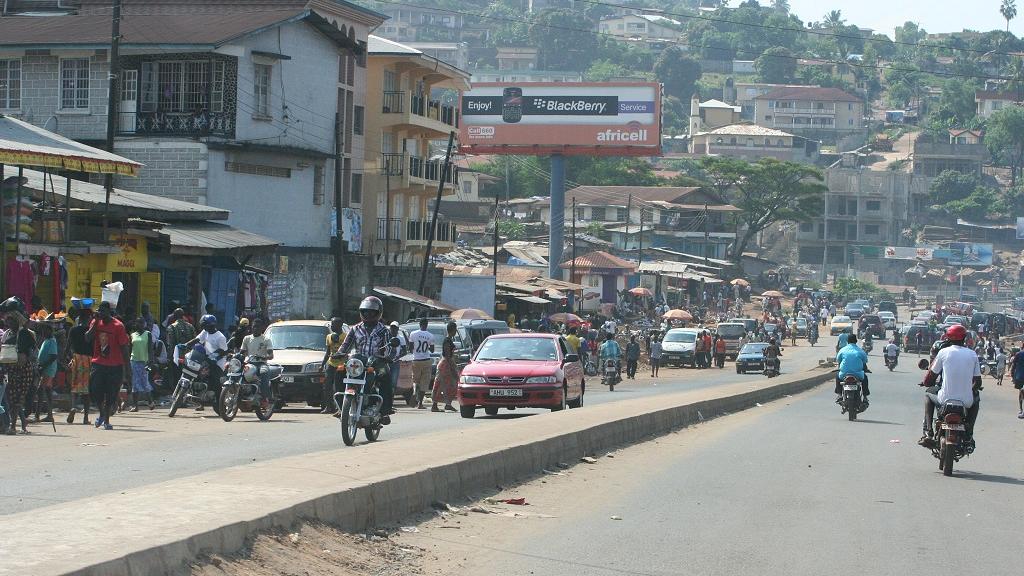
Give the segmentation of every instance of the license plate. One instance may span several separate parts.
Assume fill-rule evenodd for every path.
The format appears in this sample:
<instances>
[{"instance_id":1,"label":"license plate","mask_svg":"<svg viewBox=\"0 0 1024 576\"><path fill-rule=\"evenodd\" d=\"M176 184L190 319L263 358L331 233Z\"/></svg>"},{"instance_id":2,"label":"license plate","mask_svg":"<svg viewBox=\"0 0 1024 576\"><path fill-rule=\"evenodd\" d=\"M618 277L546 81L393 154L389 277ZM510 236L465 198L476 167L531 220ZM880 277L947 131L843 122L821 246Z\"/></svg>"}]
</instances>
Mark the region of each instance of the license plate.
<instances>
[{"instance_id":1,"label":"license plate","mask_svg":"<svg viewBox=\"0 0 1024 576\"><path fill-rule=\"evenodd\" d=\"M497 388L495 389L490 389L489 394L494 397L523 397L523 390L516 388Z\"/></svg>"},{"instance_id":2,"label":"license plate","mask_svg":"<svg viewBox=\"0 0 1024 576\"><path fill-rule=\"evenodd\" d=\"M281 379L282 383L294 383L296 379L292 376L282 376Z\"/></svg>"},{"instance_id":3,"label":"license plate","mask_svg":"<svg viewBox=\"0 0 1024 576\"><path fill-rule=\"evenodd\" d=\"M942 429L960 431L965 431L965 425L961 424L946 424L942 424Z\"/></svg>"},{"instance_id":4,"label":"license plate","mask_svg":"<svg viewBox=\"0 0 1024 576\"><path fill-rule=\"evenodd\" d=\"M851 391L855 391L859 389L859 386L853 385L844 385L844 390Z\"/></svg>"}]
</instances>

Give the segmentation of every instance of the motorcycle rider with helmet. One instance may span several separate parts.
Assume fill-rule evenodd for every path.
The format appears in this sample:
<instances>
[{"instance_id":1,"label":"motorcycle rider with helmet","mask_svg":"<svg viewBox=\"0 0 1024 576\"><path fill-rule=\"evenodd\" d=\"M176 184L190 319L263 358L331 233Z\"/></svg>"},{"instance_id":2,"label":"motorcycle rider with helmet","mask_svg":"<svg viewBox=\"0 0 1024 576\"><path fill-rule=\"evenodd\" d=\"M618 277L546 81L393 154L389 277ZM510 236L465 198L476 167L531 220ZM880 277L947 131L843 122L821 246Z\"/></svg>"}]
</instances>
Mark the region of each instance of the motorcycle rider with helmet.
<instances>
[{"instance_id":1,"label":"motorcycle rider with helmet","mask_svg":"<svg viewBox=\"0 0 1024 576\"><path fill-rule=\"evenodd\" d=\"M215 411L219 410L216 399L220 397L221 387L221 381L227 362L228 345L226 336L217 329L217 317L211 314L201 316L200 323L202 330L191 340L184 345L186 350L197 343L203 344L208 358L209 373L207 385L209 390L213 392L215 399L213 403ZM200 403L195 411L204 411L204 406Z\"/></svg>"},{"instance_id":2,"label":"motorcycle rider with helmet","mask_svg":"<svg viewBox=\"0 0 1024 576\"><path fill-rule=\"evenodd\" d=\"M943 341L937 341L933 348L933 363L921 385L926 388L925 417L923 424L924 434L918 443L927 448L935 447L935 441L932 425L936 406L940 408L949 400L960 401L967 410L966 438L969 444L974 445L973 433L980 406L980 392L983 388L979 361L976 353L964 345L968 334L965 327L958 324L947 328ZM942 376L942 384L936 384L940 375Z\"/></svg>"},{"instance_id":3,"label":"motorcycle rider with helmet","mask_svg":"<svg viewBox=\"0 0 1024 576\"><path fill-rule=\"evenodd\" d=\"M777 373L781 373L781 362L780 357L782 353L781 349L774 337L769 340L769 344L765 349L763 353L764 355L766 366L770 360L775 363L775 369Z\"/></svg>"},{"instance_id":4,"label":"motorcycle rider with helmet","mask_svg":"<svg viewBox=\"0 0 1024 576\"><path fill-rule=\"evenodd\" d=\"M392 345L392 337L389 329L381 320L383 305L380 299L374 296L369 296L360 302L359 311L361 322L350 329L338 351L339 354L347 354L352 351L370 358L382 358L391 363L398 359L401 347ZM386 425L391 423L390 415L396 413L393 409L393 399L394 391L388 375L377 375L376 384L383 399L381 423Z\"/></svg>"},{"instance_id":5,"label":"motorcycle rider with helmet","mask_svg":"<svg viewBox=\"0 0 1024 576\"><path fill-rule=\"evenodd\" d=\"M869 402L868 398L870 394L867 373L870 372L867 367L868 355L857 343L857 335L849 334L847 344L837 353L836 361L839 365L839 372L836 379L835 392L837 396L836 402L840 403L842 399L842 382L849 376L855 376L862 384L863 407L866 409Z\"/></svg>"},{"instance_id":6,"label":"motorcycle rider with helmet","mask_svg":"<svg viewBox=\"0 0 1024 576\"><path fill-rule=\"evenodd\" d=\"M603 374L604 361L610 359L615 361L616 365L616 373L617 377L621 377L621 349L614 337L613 332L604 332L605 341L601 345L599 351L599 359Z\"/></svg>"}]
</instances>

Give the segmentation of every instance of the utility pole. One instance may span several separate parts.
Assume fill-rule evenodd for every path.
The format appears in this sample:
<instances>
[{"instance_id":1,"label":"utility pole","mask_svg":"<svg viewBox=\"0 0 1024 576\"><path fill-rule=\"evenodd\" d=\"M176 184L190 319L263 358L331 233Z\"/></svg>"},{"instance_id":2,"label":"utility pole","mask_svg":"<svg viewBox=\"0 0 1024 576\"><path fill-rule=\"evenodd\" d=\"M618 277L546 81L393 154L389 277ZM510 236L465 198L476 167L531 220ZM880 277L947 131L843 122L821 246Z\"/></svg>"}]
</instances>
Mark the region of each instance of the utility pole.
<instances>
[{"instance_id":1,"label":"utility pole","mask_svg":"<svg viewBox=\"0 0 1024 576\"><path fill-rule=\"evenodd\" d=\"M703 251L704 255L705 266L709 265L709 261L708 252L710 247L709 242L709 227L708 218L709 214L708 209L708 205L709 204L705 203L704 208L704 247Z\"/></svg>"},{"instance_id":2,"label":"utility pole","mask_svg":"<svg viewBox=\"0 0 1024 576\"><path fill-rule=\"evenodd\" d=\"M631 216L631 211L632 195L631 192L628 196L627 207L627 212L626 225L624 237L626 238L626 243L628 243L629 232ZM642 221L642 215L641 218Z\"/></svg>"},{"instance_id":3,"label":"utility pole","mask_svg":"<svg viewBox=\"0 0 1024 576\"><path fill-rule=\"evenodd\" d=\"M639 242L638 265L638 278L640 275L639 269L643 262L643 244L644 222L644 214L645 210L641 205L640 212L640 227Z\"/></svg>"},{"instance_id":4,"label":"utility pole","mask_svg":"<svg viewBox=\"0 0 1024 576\"><path fill-rule=\"evenodd\" d=\"M576 238L576 199L574 195L573 199L572 210L572 259L570 265L570 282L576 283ZM575 290L571 290L572 304L571 309L578 310L575 296Z\"/></svg>"},{"instance_id":5,"label":"utility pole","mask_svg":"<svg viewBox=\"0 0 1024 576\"><path fill-rule=\"evenodd\" d=\"M425 288L427 269L430 260L436 229L438 216L444 185L450 170L450 163L456 132L450 131L444 163L441 170L434 209L432 216L426 251L421 271L418 293L422 295Z\"/></svg>"},{"instance_id":6,"label":"utility pole","mask_svg":"<svg viewBox=\"0 0 1024 576\"><path fill-rule=\"evenodd\" d=\"M822 274L821 281L822 285L827 284L827 260L828 238L828 203L829 195L827 190L825 194L824 205L823 234L823 247L822 270Z\"/></svg>"},{"instance_id":7,"label":"utility pole","mask_svg":"<svg viewBox=\"0 0 1024 576\"><path fill-rule=\"evenodd\" d=\"M390 169L389 162L385 162L386 192L385 244L385 269L389 268L390 256L391 216L391 204Z\"/></svg>"},{"instance_id":8,"label":"utility pole","mask_svg":"<svg viewBox=\"0 0 1024 576\"><path fill-rule=\"evenodd\" d=\"M560 154L553 154L550 158L550 209L549 246L549 267L548 272L549 278L561 280L563 276L560 267L562 260L564 248L565 191L565 158Z\"/></svg>"},{"instance_id":9,"label":"utility pole","mask_svg":"<svg viewBox=\"0 0 1024 576\"><path fill-rule=\"evenodd\" d=\"M498 256L499 234L499 213L500 209L499 204L499 195L495 193L494 231L493 234L493 273L495 277L495 282L497 282L498 270Z\"/></svg>"},{"instance_id":10,"label":"utility pole","mask_svg":"<svg viewBox=\"0 0 1024 576\"><path fill-rule=\"evenodd\" d=\"M114 0L113 4L112 27L109 60L108 91L108 102L106 134L106 148L108 152L114 153L114 140L117 123L117 105L120 95L118 91L120 74L119 61L120 25L122 0ZM109 241L108 232L109 224L110 199L113 189L113 174L109 173L105 175L105 204L103 216L103 242Z\"/></svg>"},{"instance_id":11,"label":"utility pole","mask_svg":"<svg viewBox=\"0 0 1024 576\"><path fill-rule=\"evenodd\" d=\"M342 280L344 264L342 231L343 225L343 175L342 144L340 140L341 131L341 118L340 113L335 113L335 120L334 172L335 180L334 187L335 225L335 239L336 243L334 251L335 272L335 300L337 308L335 314L339 316L343 316L344 306L344 289Z\"/></svg>"}]
</instances>

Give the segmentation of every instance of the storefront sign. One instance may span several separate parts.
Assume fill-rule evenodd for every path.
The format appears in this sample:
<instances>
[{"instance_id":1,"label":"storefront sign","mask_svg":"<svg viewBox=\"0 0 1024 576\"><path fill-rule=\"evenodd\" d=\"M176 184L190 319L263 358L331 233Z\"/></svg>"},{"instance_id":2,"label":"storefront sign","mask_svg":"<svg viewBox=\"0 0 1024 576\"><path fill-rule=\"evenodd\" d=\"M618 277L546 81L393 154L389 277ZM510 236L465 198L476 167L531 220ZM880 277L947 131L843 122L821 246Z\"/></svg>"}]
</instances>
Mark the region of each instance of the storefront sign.
<instances>
[{"instance_id":1,"label":"storefront sign","mask_svg":"<svg viewBox=\"0 0 1024 576\"><path fill-rule=\"evenodd\" d=\"M148 247L147 238L131 235L112 234L111 240L121 251L107 255L107 272L145 272L148 268Z\"/></svg>"}]
</instances>

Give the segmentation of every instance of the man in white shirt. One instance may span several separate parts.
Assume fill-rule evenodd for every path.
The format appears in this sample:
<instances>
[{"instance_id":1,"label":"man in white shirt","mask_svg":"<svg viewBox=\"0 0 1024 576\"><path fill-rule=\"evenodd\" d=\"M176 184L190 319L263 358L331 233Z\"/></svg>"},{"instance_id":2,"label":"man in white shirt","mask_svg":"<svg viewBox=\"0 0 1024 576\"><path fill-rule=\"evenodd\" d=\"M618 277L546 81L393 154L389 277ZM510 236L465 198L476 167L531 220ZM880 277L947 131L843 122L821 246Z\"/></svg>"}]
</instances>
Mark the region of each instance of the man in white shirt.
<instances>
[{"instance_id":1,"label":"man in white shirt","mask_svg":"<svg viewBox=\"0 0 1024 576\"><path fill-rule=\"evenodd\" d=\"M887 361L891 361L895 362L899 355L899 348L895 342L895 339L891 339L884 349L884 355Z\"/></svg>"},{"instance_id":2,"label":"man in white shirt","mask_svg":"<svg viewBox=\"0 0 1024 576\"><path fill-rule=\"evenodd\" d=\"M617 330L617 325L614 319L609 319L604 323L602 327L602 331L609 334L615 335Z\"/></svg>"},{"instance_id":3,"label":"man in white shirt","mask_svg":"<svg viewBox=\"0 0 1024 576\"><path fill-rule=\"evenodd\" d=\"M967 419L966 434L969 442L973 442L974 425L977 419L982 385L980 366L977 353L964 346L968 331L961 325L954 325L947 329L945 336L948 345L939 350L922 385L927 387L925 408L924 435L918 444L930 448L936 443L933 434L933 423L935 408L941 407L948 401L960 401L967 410ZM942 377L941 387L934 385L940 373Z\"/></svg>"},{"instance_id":4,"label":"man in white shirt","mask_svg":"<svg viewBox=\"0 0 1024 576\"><path fill-rule=\"evenodd\" d=\"M271 396L269 373L265 362L272 359L274 355L273 345L270 337L266 335L267 321L262 318L257 318L253 323L252 333L244 337L241 344L241 350L247 359L252 357L258 369L260 382L261 408L266 409L269 405L269 400Z\"/></svg>"},{"instance_id":5,"label":"man in white shirt","mask_svg":"<svg viewBox=\"0 0 1024 576\"><path fill-rule=\"evenodd\" d=\"M427 330L428 324L427 319L420 319L419 324L419 330L413 331L410 335L410 345L413 355L412 370L418 409L425 409L423 401L426 391L431 388L432 368L432 354L436 348L433 334Z\"/></svg>"},{"instance_id":6,"label":"man in white shirt","mask_svg":"<svg viewBox=\"0 0 1024 576\"><path fill-rule=\"evenodd\" d=\"M217 329L217 318L210 313L201 317L200 322L202 330L195 338L186 344L186 349L197 342L203 344L206 352L211 361L207 385L214 394L214 407L217 408L221 389L221 378L227 362L227 337ZM204 408L201 403L196 410L201 412Z\"/></svg>"}]
</instances>

